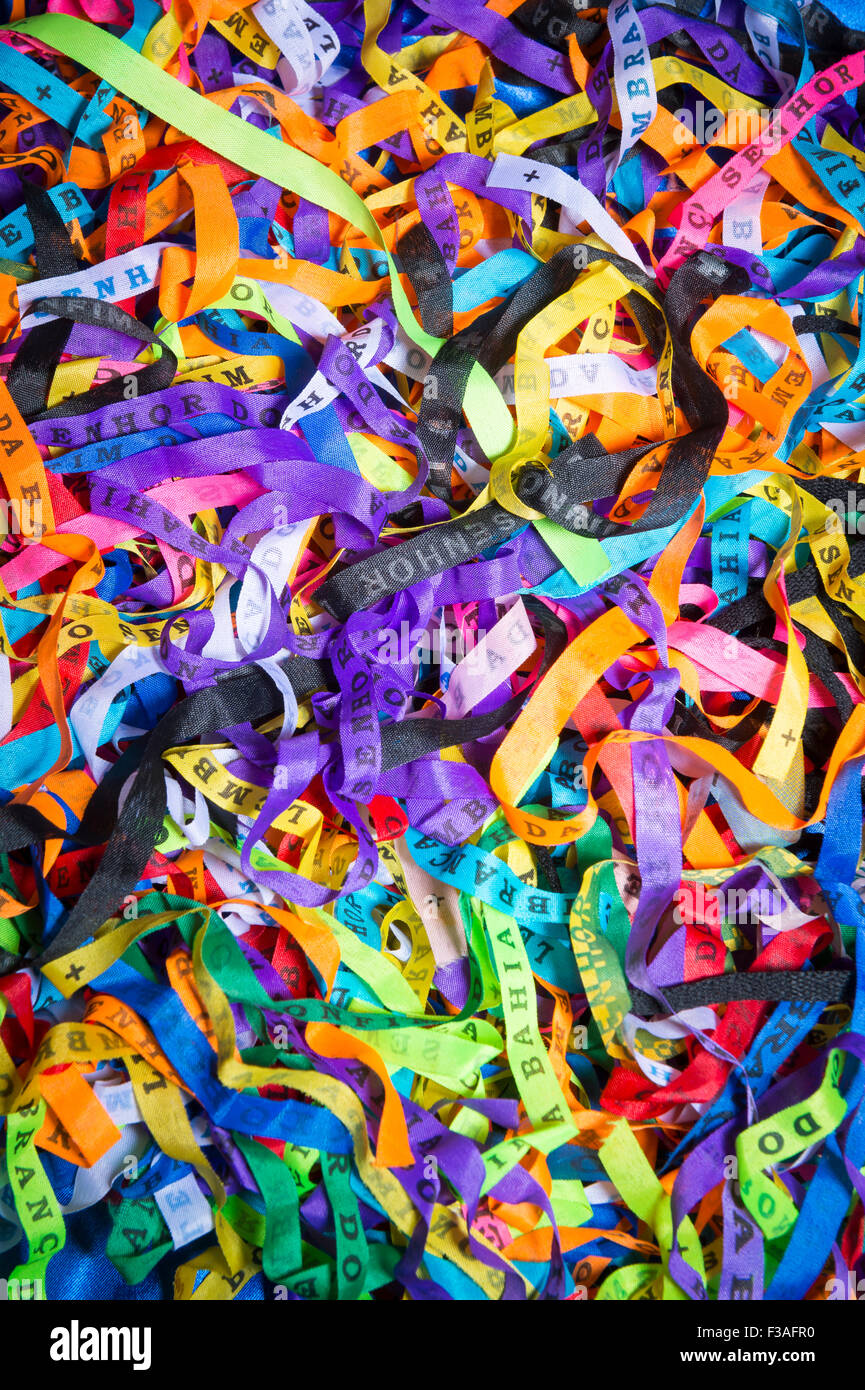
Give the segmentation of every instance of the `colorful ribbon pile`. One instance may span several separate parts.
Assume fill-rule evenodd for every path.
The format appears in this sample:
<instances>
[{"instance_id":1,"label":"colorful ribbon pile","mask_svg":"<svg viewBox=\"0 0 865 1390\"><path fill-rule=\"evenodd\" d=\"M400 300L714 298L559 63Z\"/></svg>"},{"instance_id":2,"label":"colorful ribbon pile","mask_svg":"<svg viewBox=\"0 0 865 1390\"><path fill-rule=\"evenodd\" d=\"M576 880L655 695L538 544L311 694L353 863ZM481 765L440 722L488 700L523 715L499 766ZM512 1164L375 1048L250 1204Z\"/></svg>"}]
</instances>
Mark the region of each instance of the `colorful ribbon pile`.
<instances>
[{"instance_id":1,"label":"colorful ribbon pile","mask_svg":"<svg viewBox=\"0 0 865 1390\"><path fill-rule=\"evenodd\" d=\"M814 0L615 0L608 8L556 0L47 0L15 0L0 33L0 620L0 1263L10 1298L731 1300L855 1298L865 1267L865 911L860 890L865 744L865 39Z\"/></svg>"}]
</instances>

